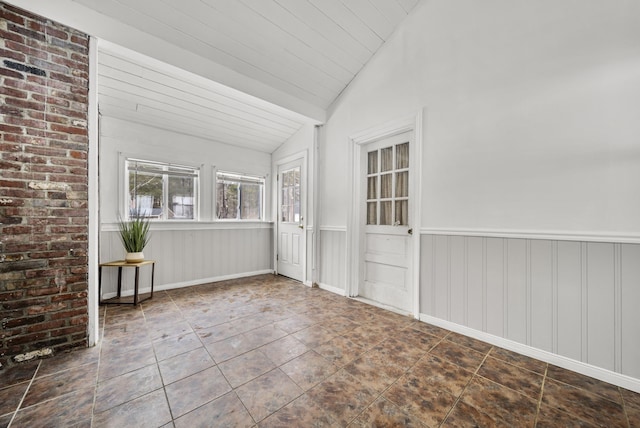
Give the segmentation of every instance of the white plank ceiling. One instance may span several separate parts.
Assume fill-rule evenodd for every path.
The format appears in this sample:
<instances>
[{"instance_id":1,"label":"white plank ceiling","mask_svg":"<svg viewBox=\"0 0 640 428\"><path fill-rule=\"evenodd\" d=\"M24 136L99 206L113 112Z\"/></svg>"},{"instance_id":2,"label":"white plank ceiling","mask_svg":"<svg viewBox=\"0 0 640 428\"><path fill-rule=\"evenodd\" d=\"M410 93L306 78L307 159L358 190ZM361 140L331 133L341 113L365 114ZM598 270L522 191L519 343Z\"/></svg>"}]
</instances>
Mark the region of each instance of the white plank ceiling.
<instances>
[{"instance_id":1,"label":"white plank ceiling","mask_svg":"<svg viewBox=\"0 0 640 428\"><path fill-rule=\"evenodd\" d=\"M99 110L102 115L114 117L202 138L271 153L309 121L305 117L257 98L153 59L105 42L100 42L98 59L98 96Z\"/></svg>"},{"instance_id":2,"label":"white plank ceiling","mask_svg":"<svg viewBox=\"0 0 640 428\"><path fill-rule=\"evenodd\" d=\"M28 0L7 0L12 3L84 31L105 41L137 51L188 70L195 75L214 80L300 113L291 116L277 108L271 113L265 103L253 105L251 101L226 93L220 99L220 85L210 86L181 72L153 70L148 61L121 54L112 46L100 53L100 105L103 114L126 115L130 119L152 124L157 123L209 137L270 152L302 126L301 115L322 121L327 109L400 24L420 0L50 0L43 2Z\"/></svg>"}]
</instances>

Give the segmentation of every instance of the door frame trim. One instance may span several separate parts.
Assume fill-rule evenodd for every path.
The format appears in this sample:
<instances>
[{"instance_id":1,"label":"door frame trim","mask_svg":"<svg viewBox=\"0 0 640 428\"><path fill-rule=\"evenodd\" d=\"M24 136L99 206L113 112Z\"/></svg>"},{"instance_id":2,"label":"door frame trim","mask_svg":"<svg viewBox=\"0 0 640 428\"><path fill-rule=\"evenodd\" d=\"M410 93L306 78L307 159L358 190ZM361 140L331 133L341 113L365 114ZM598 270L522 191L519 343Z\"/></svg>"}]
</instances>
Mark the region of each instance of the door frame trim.
<instances>
[{"instance_id":1,"label":"door frame trim","mask_svg":"<svg viewBox=\"0 0 640 428\"><path fill-rule=\"evenodd\" d=\"M273 163L273 181L274 179L273 188L275 194L273 198L274 203L273 216L274 214L273 241L273 259L274 273L278 275L278 262L277 258L278 252L280 193L279 183L278 179L280 166L300 159L302 167L301 176L301 190L302 194L301 209L302 224L304 227L304 247L301 252L302 262L302 283L306 285L308 281L307 274L307 228L308 199L307 195L308 189L308 150L306 149L277 160Z\"/></svg>"},{"instance_id":2,"label":"door frame trim","mask_svg":"<svg viewBox=\"0 0 640 428\"><path fill-rule=\"evenodd\" d=\"M348 162L349 172L349 184L351 199L348 209L348 217L346 243L346 294L350 297L357 297L360 280L363 276L361 261L361 250L363 246L360 220L362 213L361 203L362 191L359 185L360 181L362 154L362 147L367 144L385 138L409 131L413 131L414 136L412 153L414 173L417 182L411 184L415 187L412 195L414 200L413 207L410 211L413 219L411 226L414 232L411 238L412 252L412 280L413 292L412 313L415 318L419 318L420 284L420 238L422 179L423 112L422 108L414 114L353 134L349 138Z\"/></svg>"}]
</instances>

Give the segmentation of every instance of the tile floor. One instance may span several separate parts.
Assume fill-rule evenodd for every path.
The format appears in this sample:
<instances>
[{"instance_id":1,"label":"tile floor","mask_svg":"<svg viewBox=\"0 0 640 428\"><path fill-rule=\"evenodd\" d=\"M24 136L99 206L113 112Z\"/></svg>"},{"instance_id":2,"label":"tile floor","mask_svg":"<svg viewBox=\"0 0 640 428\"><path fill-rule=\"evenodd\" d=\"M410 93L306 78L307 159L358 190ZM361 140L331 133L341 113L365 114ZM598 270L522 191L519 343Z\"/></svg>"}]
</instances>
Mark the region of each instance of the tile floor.
<instances>
[{"instance_id":1,"label":"tile floor","mask_svg":"<svg viewBox=\"0 0 640 428\"><path fill-rule=\"evenodd\" d=\"M157 293L139 307L101 306L103 340L98 348L80 350L0 371L0 427L177 427L306 427L337 426L365 427L506 426L640 427L640 395L569 371L430 325L318 289L311 289L285 278L268 275Z\"/></svg>"}]
</instances>

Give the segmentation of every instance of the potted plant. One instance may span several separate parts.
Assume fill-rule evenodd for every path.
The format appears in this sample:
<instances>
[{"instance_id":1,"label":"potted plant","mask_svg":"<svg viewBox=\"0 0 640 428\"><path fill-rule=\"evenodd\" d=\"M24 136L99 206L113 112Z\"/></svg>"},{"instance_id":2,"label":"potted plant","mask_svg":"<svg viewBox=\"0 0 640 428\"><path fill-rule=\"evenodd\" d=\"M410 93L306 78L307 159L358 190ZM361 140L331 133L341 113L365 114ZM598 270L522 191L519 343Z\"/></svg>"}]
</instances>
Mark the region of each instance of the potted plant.
<instances>
[{"instance_id":1,"label":"potted plant","mask_svg":"<svg viewBox=\"0 0 640 428\"><path fill-rule=\"evenodd\" d=\"M121 240L127 253L125 259L126 262L131 263L136 263L144 261L144 257L143 250L149 241L150 235L149 237L150 222L148 218L147 218L137 216L128 221L119 220L119 230Z\"/></svg>"}]
</instances>

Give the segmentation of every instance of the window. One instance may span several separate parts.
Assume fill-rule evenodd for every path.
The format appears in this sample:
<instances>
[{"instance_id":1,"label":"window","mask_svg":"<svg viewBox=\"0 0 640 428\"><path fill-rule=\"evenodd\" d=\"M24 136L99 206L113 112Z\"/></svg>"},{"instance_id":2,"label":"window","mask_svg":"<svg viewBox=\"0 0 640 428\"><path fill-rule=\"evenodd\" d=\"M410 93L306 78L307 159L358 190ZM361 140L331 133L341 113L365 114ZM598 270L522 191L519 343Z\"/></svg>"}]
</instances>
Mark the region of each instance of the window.
<instances>
[{"instance_id":1,"label":"window","mask_svg":"<svg viewBox=\"0 0 640 428\"><path fill-rule=\"evenodd\" d=\"M199 168L135 159L126 159L127 189L128 189L127 202L129 216L140 216L148 218L163 220L192 220L197 219L198 209L198 190Z\"/></svg>"},{"instance_id":2,"label":"window","mask_svg":"<svg viewBox=\"0 0 640 428\"><path fill-rule=\"evenodd\" d=\"M260 177L223 172L216 173L216 186L217 190L216 201L216 213L218 219L245 220L262 220L264 209L264 193L265 179Z\"/></svg>"},{"instance_id":3,"label":"window","mask_svg":"<svg viewBox=\"0 0 640 428\"><path fill-rule=\"evenodd\" d=\"M370 151L367 155L367 225L408 225L409 189L409 142Z\"/></svg>"},{"instance_id":4,"label":"window","mask_svg":"<svg viewBox=\"0 0 640 428\"><path fill-rule=\"evenodd\" d=\"M300 222L300 190L301 182L300 167L296 167L281 173L282 182L281 189L281 222Z\"/></svg>"}]
</instances>

